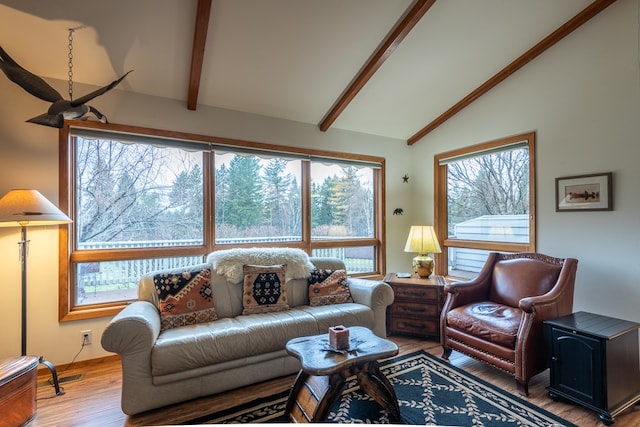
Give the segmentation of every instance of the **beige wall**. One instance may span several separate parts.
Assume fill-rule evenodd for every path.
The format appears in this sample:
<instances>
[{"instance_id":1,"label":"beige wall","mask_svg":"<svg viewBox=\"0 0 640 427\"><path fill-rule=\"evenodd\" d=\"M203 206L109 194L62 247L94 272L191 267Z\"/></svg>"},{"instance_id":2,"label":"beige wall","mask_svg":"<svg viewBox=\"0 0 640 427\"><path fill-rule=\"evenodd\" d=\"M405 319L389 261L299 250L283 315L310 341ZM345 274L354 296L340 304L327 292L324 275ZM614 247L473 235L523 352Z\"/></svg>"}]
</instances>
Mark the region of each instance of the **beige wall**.
<instances>
[{"instance_id":1,"label":"beige wall","mask_svg":"<svg viewBox=\"0 0 640 427\"><path fill-rule=\"evenodd\" d=\"M401 141L333 129L323 134L315 126L205 107L188 112L183 103L154 97L133 95L115 90L93 103L114 122L280 144L375 155L387 158L387 270L406 271L412 255L401 252L410 224L433 222L433 154L531 130L537 131L537 195L538 251L553 255L579 258L575 308L639 321L640 285L636 258L640 251L640 167L640 69L638 23L638 0L619 0L591 21L412 147ZM36 188L55 203L58 197L57 130L23 122L43 112L48 107L0 75L0 195L13 188ZM30 229L28 353L44 355L55 364L69 363L80 348L80 330L92 329L94 344L83 349L78 361L107 355L98 343L109 318L61 323L57 322L57 229L46 227ZM556 213L554 207L554 177L608 171L614 172L615 211L609 212ZM20 268L17 245L19 229L0 229L0 257L3 276L3 321L0 330L0 358L20 353ZM67 82L51 81L64 94ZM84 93L90 89L76 83L75 93ZM391 215L396 207L404 208L404 216ZM405 173L411 176L408 185L401 182Z\"/></svg>"},{"instance_id":2,"label":"beige wall","mask_svg":"<svg viewBox=\"0 0 640 427\"><path fill-rule=\"evenodd\" d=\"M640 253L640 98L639 2L635 0L618 0L600 14L430 134L415 147L416 153L412 158L431 158L437 153L528 131L535 131L537 135L537 251L561 257L574 257L579 260L574 309L594 312L640 322L640 285L638 257ZM555 212L555 177L613 171L614 210L610 212ZM431 200L433 187L433 165L422 169L415 168L416 195Z\"/></svg>"}]
</instances>

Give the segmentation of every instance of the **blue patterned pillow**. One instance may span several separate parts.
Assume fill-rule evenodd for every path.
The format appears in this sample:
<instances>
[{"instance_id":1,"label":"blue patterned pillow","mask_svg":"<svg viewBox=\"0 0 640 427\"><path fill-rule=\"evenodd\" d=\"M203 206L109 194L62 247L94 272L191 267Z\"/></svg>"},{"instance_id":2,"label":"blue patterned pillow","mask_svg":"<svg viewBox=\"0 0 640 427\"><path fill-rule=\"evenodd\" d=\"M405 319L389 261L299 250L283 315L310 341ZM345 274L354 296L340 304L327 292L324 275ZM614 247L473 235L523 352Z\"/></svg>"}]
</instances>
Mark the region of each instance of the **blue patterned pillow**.
<instances>
[{"instance_id":1,"label":"blue patterned pillow","mask_svg":"<svg viewBox=\"0 0 640 427\"><path fill-rule=\"evenodd\" d=\"M287 269L285 265L262 266L252 265L244 265L243 313L245 315L250 314L274 312L288 310L289 308L286 291L285 273Z\"/></svg>"}]
</instances>

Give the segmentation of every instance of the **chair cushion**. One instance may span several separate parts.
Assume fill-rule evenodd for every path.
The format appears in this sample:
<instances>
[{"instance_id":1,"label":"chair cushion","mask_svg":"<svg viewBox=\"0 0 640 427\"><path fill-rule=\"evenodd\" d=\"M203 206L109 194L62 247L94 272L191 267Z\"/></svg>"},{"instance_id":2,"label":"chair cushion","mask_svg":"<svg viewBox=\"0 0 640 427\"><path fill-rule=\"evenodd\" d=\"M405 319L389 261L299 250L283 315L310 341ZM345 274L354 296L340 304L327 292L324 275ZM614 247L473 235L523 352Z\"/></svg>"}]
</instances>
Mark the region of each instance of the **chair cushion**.
<instances>
[{"instance_id":1,"label":"chair cushion","mask_svg":"<svg viewBox=\"0 0 640 427\"><path fill-rule=\"evenodd\" d=\"M515 308L505 305L489 302L480 302L461 306L451 310L447 314L447 322L448 326L459 330L467 334L478 337L482 339L511 349L515 349L516 336L521 322L523 313L519 308Z\"/></svg>"}]
</instances>

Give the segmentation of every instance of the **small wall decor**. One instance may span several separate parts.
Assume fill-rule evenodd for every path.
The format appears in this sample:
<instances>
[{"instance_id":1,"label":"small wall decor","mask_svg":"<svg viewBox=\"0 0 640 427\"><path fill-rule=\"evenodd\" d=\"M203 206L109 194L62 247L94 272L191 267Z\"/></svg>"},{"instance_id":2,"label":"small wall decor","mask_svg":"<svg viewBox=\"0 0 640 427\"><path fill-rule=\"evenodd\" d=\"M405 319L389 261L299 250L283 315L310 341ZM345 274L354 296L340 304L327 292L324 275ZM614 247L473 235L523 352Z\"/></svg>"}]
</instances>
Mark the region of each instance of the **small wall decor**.
<instances>
[{"instance_id":1,"label":"small wall decor","mask_svg":"<svg viewBox=\"0 0 640 427\"><path fill-rule=\"evenodd\" d=\"M408 183L409 179L409 178L408 174L406 174L402 177L403 183Z\"/></svg>"},{"instance_id":2,"label":"small wall decor","mask_svg":"<svg viewBox=\"0 0 640 427\"><path fill-rule=\"evenodd\" d=\"M612 172L604 173L556 178L556 212L579 211L605 211L613 209L612 178Z\"/></svg>"},{"instance_id":3,"label":"small wall decor","mask_svg":"<svg viewBox=\"0 0 640 427\"><path fill-rule=\"evenodd\" d=\"M403 215L403 209L401 208L396 208L395 210L394 208L393 215Z\"/></svg>"}]
</instances>

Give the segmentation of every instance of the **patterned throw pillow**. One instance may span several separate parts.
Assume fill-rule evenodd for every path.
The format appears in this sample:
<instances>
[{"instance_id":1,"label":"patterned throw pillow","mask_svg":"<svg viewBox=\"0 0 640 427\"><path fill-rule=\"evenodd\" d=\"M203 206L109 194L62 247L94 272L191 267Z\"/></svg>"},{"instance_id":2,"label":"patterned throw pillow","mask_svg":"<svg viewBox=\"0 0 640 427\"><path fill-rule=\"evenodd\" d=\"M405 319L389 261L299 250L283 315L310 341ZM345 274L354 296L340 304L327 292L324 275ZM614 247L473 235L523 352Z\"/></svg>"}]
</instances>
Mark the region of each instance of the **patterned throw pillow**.
<instances>
[{"instance_id":1,"label":"patterned throw pillow","mask_svg":"<svg viewBox=\"0 0 640 427\"><path fill-rule=\"evenodd\" d=\"M215 308L211 284L211 276L210 269L205 267L188 270L176 270L169 272L164 272L154 275L154 283L159 302L159 309L161 317L161 330L182 326L212 321L218 318Z\"/></svg>"},{"instance_id":2,"label":"patterned throw pillow","mask_svg":"<svg viewBox=\"0 0 640 427\"><path fill-rule=\"evenodd\" d=\"M244 279L243 302L243 315L252 314L274 312L288 310L289 308L286 292L286 284L285 279L286 265L263 266L251 265L243 265Z\"/></svg>"},{"instance_id":3,"label":"patterned throw pillow","mask_svg":"<svg viewBox=\"0 0 640 427\"><path fill-rule=\"evenodd\" d=\"M353 302L348 285L346 270L314 269L308 279L309 289L309 298L311 306L318 306Z\"/></svg>"}]
</instances>

